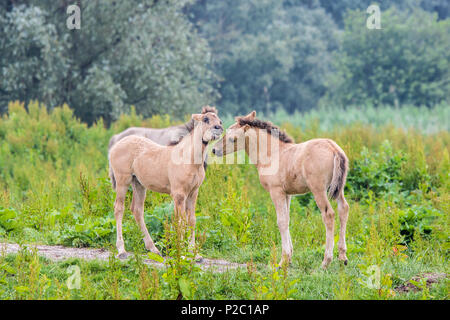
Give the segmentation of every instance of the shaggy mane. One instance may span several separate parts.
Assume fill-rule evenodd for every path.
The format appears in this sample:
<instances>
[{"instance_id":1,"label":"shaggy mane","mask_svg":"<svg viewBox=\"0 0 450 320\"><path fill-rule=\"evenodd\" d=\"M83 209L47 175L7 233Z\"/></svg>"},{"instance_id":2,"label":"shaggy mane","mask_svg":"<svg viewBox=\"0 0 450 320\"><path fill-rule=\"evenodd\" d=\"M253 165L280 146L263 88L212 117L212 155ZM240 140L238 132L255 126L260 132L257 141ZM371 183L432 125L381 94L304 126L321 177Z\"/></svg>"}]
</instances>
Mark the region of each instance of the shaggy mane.
<instances>
[{"instance_id":1,"label":"shaggy mane","mask_svg":"<svg viewBox=\"0 0 450 320\"><path fill-rule=\"evenodd\" d=\"M202 112L200 113L205 114L209 112L214 113L217 115L218 115L218 110L213 106L212 106L207 105L202 108Z\"/></svg>"},{"instance_id":2,"label":"shaggy mane","mask_svg":"<svg viewBox=\"0 0 450 320\"><path fill-rule=\"evenodd\" d=\"M239 118L239 124L240 126L249 125L249 126L265 130L270 134L276 137L275 133L279 134L277 135L279 139L279 140L285 143L294 143L293 139L290 137L284 132L279 129L279 128L268 121L263 121L258 119L250 120L243 118Z\"/></svg>"},{"instance_id":3,"label":"shaggy mane","mask_svg":"<svg viewBox=\"0 0 450 320\"><path fill-rule=\"evenodd\" d=\"M195 123L193 119L192 119L187 122L183 124L177 126L174 128L177 128L179 132L179 137L178 135L177 140L171 143L170 146L172 146L176 145L181 142L182 139L186 136L194 129L194 125ZM217 115L218 113L217 109L214 107L207 105L202 108L201 114L205 114L209 112L213 113Z\"/></svg>"}]
</instances>

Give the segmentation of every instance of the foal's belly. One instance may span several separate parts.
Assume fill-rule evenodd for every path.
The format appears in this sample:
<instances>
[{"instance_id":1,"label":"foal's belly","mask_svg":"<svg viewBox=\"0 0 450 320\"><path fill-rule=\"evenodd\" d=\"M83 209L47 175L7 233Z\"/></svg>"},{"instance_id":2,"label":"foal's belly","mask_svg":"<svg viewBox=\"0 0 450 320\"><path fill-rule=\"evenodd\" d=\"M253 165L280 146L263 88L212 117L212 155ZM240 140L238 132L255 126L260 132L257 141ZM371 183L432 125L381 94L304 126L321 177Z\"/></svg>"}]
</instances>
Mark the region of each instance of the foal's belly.
<instances>
[{"instance_id":1,"label":"foal's belly","mask_svg":"<svg viewBox=\"0 0 450 320\"><path fill-rule=\"evenodd\" d=\"M286 193L290 195L300 194L304 194L310 192L310 191L306 184L301 182L297 182L299 183L291 183L285 186L284 188Z\"/></svg>"},{"instance_id":2,"label":"foal's belly","mask_svg":"<svg viewBox=\"0 0 450 320\"><path fill-rule=\"evenodd\" d=\"M170 194L170 184L169 180L167 176L167 169L162 167L159 163L153 163L150 161L142 161L141 159L137 159L134 164L134 174L140 183L147 189L157 192L162 193L166 193Z\"/></svg>"},{"instance_id":3,"label":"foal's belly","mask_svg":"<svg viewBox=\"0 0 450 320\"><path fill-rule=\"evenodd\" d=\"M295 170L286 171L284 174L284 189L287 194L293 195L298 194L302 194L310 192L309 188L303 175L302 174L300 169L295 168Z\"/></svg>"},{"instance_id":4,"label":"foal's belly","mask_svg":"<svg viewBox=\"0 0 450 320\"><path fill-rule=\"evenodd\" d=\"M146 189L157 192L162 193L170 194L170 185L168 184L159 184L151 183L151 182L144 185Z\"/></svg>"}]
</instances>

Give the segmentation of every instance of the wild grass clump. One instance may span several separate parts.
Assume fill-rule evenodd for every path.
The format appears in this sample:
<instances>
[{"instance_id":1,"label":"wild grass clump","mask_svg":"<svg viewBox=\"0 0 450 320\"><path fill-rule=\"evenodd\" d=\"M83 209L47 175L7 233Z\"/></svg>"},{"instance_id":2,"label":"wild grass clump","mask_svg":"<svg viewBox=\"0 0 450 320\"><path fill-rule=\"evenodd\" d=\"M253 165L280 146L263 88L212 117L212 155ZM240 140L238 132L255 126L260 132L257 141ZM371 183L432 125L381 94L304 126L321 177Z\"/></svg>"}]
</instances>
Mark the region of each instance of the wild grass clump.
<instances>
[{"instance_id":1,"label":"wild grass clump","mask_svg":"<svg viewBox=\"0 0 450 320\"><path fill-rule=\"evenodd\" d=\"M449 274L448 254L450 187L450 135L447 126L437 130L426 130L412 120L407 128L397 119L391 123L372 121L375 115L369 107L365 122L339 122L340 112L322 112L318 121L300 120L300 115L285 119L279 115L274 118L297 142L320 137L334 139L345 151L351 164L345 191L350 207L347 235L349 266L343 266L336 258L326 272L320 269L325 243L325 229L314 199L310 194L292 197L290 229L294 250L292 264L286 269L279 265L281 243L275 211L270 197L260 184L255 167L250 164L234 165L210 164L200 190L196 209L197 223L197 249L202 256L249 264L247 269L239 268L220 273L199 269L186 243L168 227L173 221L173 207L170 196L148 191L145 206L145 221L157 247L170 258L162 269L150 268L140 257L145 251L140 231L129 209L131 192L127 195L123 225L125 245L137 255L125 263L112 256L110 261L86 261L75 259L57 262L38 257L35 250L6 255L0 243L0 299L316 299L448 299L448 280L444 279L430 286L414 279L421 279L423 274ZM133 113L124 115L108 129L100 122L89 127L79 122L67 106L48 111L36 101L26 105L14 101L9 106L9 112L0 119L0 242L59 244L80 247L114 247L116 232L113 208L114 196L108 177L107 144L112 135L130 126L164 127L173 124L169 117L160 115L146 120ZM410 111L409 107L399 111L378 109L381 117L395 119L394 114L403 119L420 118L420 112L431 119L433 110ZM66 281L74 275L76 265L81 275L80 289L76 289ZM412 281L416 281L418 290L405 292L398 289ZM441 124L448 112L444 105L437 112ZM324 119L334 119L336 125L327 125ZM336 218L336 231L340 221Z\"/></svg>"}]
</instances>

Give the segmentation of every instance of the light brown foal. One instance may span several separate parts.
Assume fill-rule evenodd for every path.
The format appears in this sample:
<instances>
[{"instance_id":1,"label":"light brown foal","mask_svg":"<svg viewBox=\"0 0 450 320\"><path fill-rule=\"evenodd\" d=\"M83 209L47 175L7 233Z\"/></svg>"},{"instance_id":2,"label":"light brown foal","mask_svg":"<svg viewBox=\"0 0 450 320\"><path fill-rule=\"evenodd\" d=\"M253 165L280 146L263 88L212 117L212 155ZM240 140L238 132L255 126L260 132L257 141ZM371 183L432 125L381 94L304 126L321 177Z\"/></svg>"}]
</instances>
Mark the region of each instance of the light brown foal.
<instances>
[{"instance_id":1,"label":"light brown foal","mask_svg":"<svg viewBox=\"0 0 450 320\"><path fill-rule=\"evenodd\" d=\"M254 111L246 116L236 118L236 123L230 126L223 137L214 146L213 153L219 156L245 149L251 162L256 165L262 186L269 192L277 213L277 222L281 236L282 244L282 258L280 264L291 261L293 250L289 229L289 215L291 195L312 192L319 208L326 228L326 247L322 267L326 268L333 259L334 235L334 223L335 213L328 199L327 194L333 199L337 199L340 222L339 253L339 259L347 263L345 235L349 209L348 204L344 196L344 189L348 168L348 160L343 150L333 141L329 139L314 139L296 145L291 138L270 123L255 119L256 112Z\"/></svg>"},{"instance_id":2,"label":"light brown foal","mask_svg":"<svg viewBox=\"0 0 450 320\"><path fill-rule=\"evenodd\" d=\"M146 249L158 254L159 252L151 238L145 224L144 217L144 203L147 189L158 192L170 194L174 201L175 211L175 218L178 222L182 222L192 228L190 242L192 248L195 244L195 206L199 188L205 177L204 163L207 151L208 142L219 138L223 131L222 122L215 113L208 112L204 114L195 114L191 116L195 123L190 130L175 146L162 146L142 136L131 135L124 138L114 144L109 153L109 157L111 180L116 193L116 198L114 207L117 229L117 239L116 243L119 258L124 258L128 255L125 250L122 232L122 223L125 197L130 183L133 189L133 197L131 210L144 236L144 241Z\"/></svg>"}]
</instances>

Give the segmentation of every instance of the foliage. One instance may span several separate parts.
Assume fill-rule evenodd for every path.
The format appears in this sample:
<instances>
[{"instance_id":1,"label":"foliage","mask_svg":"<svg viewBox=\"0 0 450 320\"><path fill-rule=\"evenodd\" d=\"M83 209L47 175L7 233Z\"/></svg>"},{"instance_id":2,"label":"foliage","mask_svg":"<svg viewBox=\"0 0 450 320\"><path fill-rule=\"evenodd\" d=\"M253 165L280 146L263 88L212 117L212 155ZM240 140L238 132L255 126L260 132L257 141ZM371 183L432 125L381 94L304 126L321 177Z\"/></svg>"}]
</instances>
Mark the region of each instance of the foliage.
<instances>
[{"instance_id":1,"label":"foliage","mask_svg":"<svg viewBox=\"0 0 450 320\"><path fill-rule=\"evenodd\" d=\"M4 208L0 207L0 234L7 232L10 232L17 229L19 227L15 219L17 216L17 214L15 210L11 208Z\"/></svg>"},{"instance_id":2,"label":"foliage","mask_svg":"<svg viewBox=\"0 0 450 320\"><path fill-rule=\"evenodd\" d=\"M414 8L421 8L430 12L437 12L440 19L447 19L450 15L450 6L447 0L380 0L376 1L368 0L343 0L337 1L319 0L320 4L326 11L332 15L334 20L339 26L343 27L346 13L350 10L360 10L364 11L372 4L378 4L382 13L392 7L394 7L400 10L410 10Z\"/></svg>"},{"instance_id":3,"label":"foliage","mask_svg":"<svg viewBox=\"0 0 450 320\"><path fill-rule=\"evenodd\" d=\"M206 68L209 61L209 51L207 42L199 37L181 11L187 1L138 1L132 0L111 2L106 0L78 1L82 11L81 30L68 30L66 24L67 17L65 1L55 5L54 1L20 1L0 11L0 112L4 113L8 101L18 99L25 101L37 99L43 102L50 108L67 103L73 108L77 117L90 124L102 117L108 124L134 105L139 113L148 116L164 112L179 116L192 111L216 96L211 84L215 76Z\"/></svg>"},{"instance_id":4,"label":"foliage","mask_svg":"<svg viewBox=\"0 0 450 320\"><path fill-rule=\"evenodd\" d=\"M411 11L400 11L392 9L383 12L382 30L365 28L366 13L361 11L350 12L345 20L346 26L342 40L341 49L337 54L335 62L336 72L329 82L331 95L331 99L337 100L343 105L351 105L363 103L377 105L386 104L398 106L404 104L431 106L447 100L450 89L449 75L450 65L450 20L436 21L436 16L418 9Z\"/></svg>"},{"instance_id":5,"label":"foliage","mask_svg":"<svg viewBox=\"0 0 450 320\"><path fill-rule=\"evenodd\" d=\"M197 222L195 251L190 252L186 243L189 233L181 239L171 226L173 206L170 196L148 191L145 206L145 220L156 245L166 256L164 263L158 255L145 254L142 235L129 209L131 193L126 199L123 229L126 249L136 254L126 262L117 260L113 251L109 261L88 261L73 259L57 262L38 257L34 250L22 250L15 254L5 254L0 243L0 299L291 299L448 299L448 283L443 280L431 286L421 283L418 290L405 293L396 289L422 273L449 273L448 265L449 155L450 136L447 130L426 133L412 127L407 130L380 121L373 126L359 123L350 123L344 126L336 126L321 128L320 123L302 123L294 117L287 123L280 115L279 123L298 142L318 137L332 138L344 149L351 163L346 193L350 208L347 235L349 265L345 266L336 259L326 272L320 269L324 251L325 229L313 198L308 194L291 201L290 229L294 250L292 264L287 268L278 268L281 244L275 211L270 197L260 185L256 169L251 164L233 165L210 164L200 190L196 210ZM147 120L135 114L124 115L108 129L100 125L88 127L75 118L67 106L47 112L44 104L32 103L25 108L22 103L10 103L10 112L0 119L0 242L37 243L109 248L114 247L116 231L113 210L114 195L108 179L106 154L109 136L130 125L148 125L160 127L175 123L169 116L155 116ZM248 264L248 268L231 269L222 273L201 269L194 261L196 251L203 256ZM81 289L68 289L69 269L79 266L81 274ZM162 269L157 269L144 263L144 258L161 261ZM374 289L372 280L375 270L379 270L379 283ZM405 108L401 117L418 117ZM339 219L336 213L336 241ZM385 113L394 114L395 110L385 109Z\"/></svg>"},{"instance_id":6,"label":"foliage","mask_svg":"<svg viewBox=\"0 0 450 320\"><path fill-rule=\"evenodd\" d=\"M399 215L400 229L400 233L404 238L404 242L408 244L414 240L414 234L419 232L421 236L429 236L432 231L432 222L438 218L441 214L435 209L431 207L427 207L415 205L403 211Z\"/></svg>"},{"instance_id":7,"label":"foliage","mask_svg":"<svg viewBox=\"0 0 450 320\"><path fill-rule=\"evenodd\" d=\"M404 105L399 108L386 105L375 107L371 105L338 107L334 106L323 106L303 112L295 111L292 115L279 108L275 113L263 114L258 114L258 118L269 119L277 125L285 125L287 124L304 129L317 125L321 131L329 131L340 126L352 126L358 123L367 126L371 126L379 128L390 124L398 128L402 128L406 130L414 128L419 130L424 133L436 133L440 131L450 131L450 122L446 119L450 119L450 105L446 103L442 103L431 108L423 107L417 107L410 105ZM231 125L234 121L234 117L230 116L221 117L226 125Z\"/></svg>"},{"instance_id":8,"label":"foliage","mask_svg":"<svg viewBox=\"0 0 450 320\"><path fill-rule=\"evenodd\" d=\"M348 176L348 187L353 197L360 199L368 196L370 191L374 196L379 197L382 193L391 192L399 192L402 186L401 179L401 169L402 165L406 160L401 153L394 154L391 144L386 140L380 147L380 153L370 153L368 149L364 147L361 153L361 157L349 165L353 168Z\"/></svg>"},{"instance_id":9,"label":"foliage","mask_svg":"<svg viewBox=\"0 0 450 320\"><path fill-rule=\"evenodd\" d=\"M282 1L261 0L251 0L237 3L226 1L199 1L190 8L190 12L201 34L210 42L213 52L214 70L223 80L219 89L222 98L218 102L228 113L235 114L246 112L251 108L267 112L273 111L283 107L290 112L307 109L316 106L318 99L324 94L326 74L330 71L331 51L337 48L336 27L332 20L321 8L309 9L301 5L297 5L285 8Z\"/></svg>"},{"instance_id":10,"label":"foliage","mask_svg":"<svg viewBox=\"0 0 450 320\"><path fill-rule=\"evenodd\" d=\"M67 30L67 3L47 0L0 1L0 113L6 113L8 102L14 100L29 101L35 99L41 101L50 109L66 103L74 110L74 114L90 125L102 117L107 126L134 107L137 114L147 117L165 112L178 119L206 104L218 103L223 113L236 115L254 109L268 113L284 110L290 113L314 109L322 105L364 106L397 105L433 106L441 102L448 103L449 81L449 5L447 0L381 0L374 3L380 5L382 30L366 29L367 7L373 2L356 0L327 1L321 0L247 0L236 3L229 0L136 1L79 0L82 16L80 30Z\"/></svg>"},{"instance_id":11,"label":"foliage","mask_svg":"<svg viewBox=\"0 0 450 320\"><path fill-rule=\"evenodd\" d=\"M160 242L164 237L165 230L164 226L166 222L171 222L174 209L173 203L164 203L160 206L156 206L152 211L145 211L144 216L148 230L150 230L150 233L153 240L156 243Z\"/></svg>"}]
</instances>

